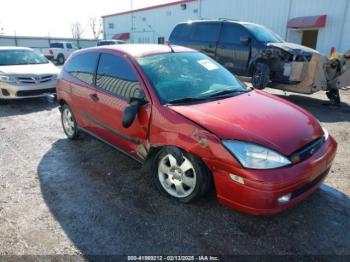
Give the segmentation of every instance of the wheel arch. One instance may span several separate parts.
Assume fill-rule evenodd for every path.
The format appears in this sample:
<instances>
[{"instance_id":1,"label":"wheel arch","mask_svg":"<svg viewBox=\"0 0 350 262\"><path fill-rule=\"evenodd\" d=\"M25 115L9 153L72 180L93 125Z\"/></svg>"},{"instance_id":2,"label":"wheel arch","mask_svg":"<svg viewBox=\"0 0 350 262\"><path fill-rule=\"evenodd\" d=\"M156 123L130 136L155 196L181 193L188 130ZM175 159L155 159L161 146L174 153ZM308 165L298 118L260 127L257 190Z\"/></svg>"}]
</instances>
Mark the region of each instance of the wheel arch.
<instances>
[{"instance_id":1,"label":"wheel arch","mask_svg":"<svg viewBox=\"0 0 350 262\"><path fill-rule=\"evenodd\" d=\"M59 105L59 110L62 111L62 107L66 104L68 105L68 104L65 99L61 98L59 99L57 100L59 101L57 101Z\"/></svg>"},{"instance_id":2,"label":"wheel arch","mask_svg":"<svg viewBox=\"0 0 350 262\"><path fill-rule=\"evenodd\" d=\"M212 179L213 179L213 175L210 169L202 158L192 150L187 150L183 147L179 147L178 145L172 144L157 144L155 145L151 145L148 153L143 163L143 165L142 169L147 172L151 171L153 165L155 160L155 158L157 155L162 149L169 153L173 154L176 157L174 158L178 158L182 157L182 151L183 151L195 157L207 171Z\"/></svg>"},{"instance_id":3,"label":"wheel arch","mask_svg":"<svg viewBox=\"0 0 350 262\"><path fill-rule=\"evenodd\" d=\"M269 61L266 59L262 57L259 57L251 61L248 68L249 74L251 76L253 75L255 68L258 63L263 63L269 65Z\"/></svg>"},{"instance_id":4,"label":"wheel arch","mask_svg":"<svg viewBox=\"0 0 350 262\"><path fill-rule=\"evenodd\" d=\"M155 164L156 157L161 150L163 150L168 153L172 154L175 158L178 161L182 160L183 154L182 152L185 152L193 157L197 161L197 165L199 165L202 170L202 175L207 178L203 180L207 182L205 182L202 189L200 193L201 196L209 192L216 192L214 176L211 170L207 165L205 161L197 154L196 154L176 145L155 145L151 147L149 153L146 158L143 165L142 170L148 173L154 172L152 168L154 168L156 163Z\"/></svg>"}]
</instances>

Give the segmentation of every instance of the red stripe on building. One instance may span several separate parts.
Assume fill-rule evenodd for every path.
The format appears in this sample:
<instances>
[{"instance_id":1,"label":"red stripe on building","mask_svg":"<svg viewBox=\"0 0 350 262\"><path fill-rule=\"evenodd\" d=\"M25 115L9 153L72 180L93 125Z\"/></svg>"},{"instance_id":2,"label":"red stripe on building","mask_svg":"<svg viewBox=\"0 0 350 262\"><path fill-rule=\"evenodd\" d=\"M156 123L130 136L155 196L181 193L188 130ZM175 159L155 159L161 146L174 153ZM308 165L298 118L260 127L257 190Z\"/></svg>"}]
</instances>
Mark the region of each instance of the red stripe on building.
<instances>
[{"instance_id":1,"label":"red stripe on building","mask_svg":"<svg viewBox=\"0 0 350 262\"><path fill-rule=\"evenodd\" d=\"M288 28L296 28L294 29L303 28L320 28L325 27L327 15L322 15L318 16L312 16L300 17L294 18L288 21Z\"/></svg>"},{"instance_id":2,"label":"red stripe on building","mask_svg":"<svg viewBox=\"0 0 350 262\"><path fill-rule=\"evenodd\" d=\"M141 11L151 10L174 5L187 3L196 1L198 0L184 0L180 1L172 2L169 3L158 5L142 8L128 11L117 13L112 14L103 16L101 17L104 18L118 16L126 14L128 14Z\"/></svg>"}]
</instances>

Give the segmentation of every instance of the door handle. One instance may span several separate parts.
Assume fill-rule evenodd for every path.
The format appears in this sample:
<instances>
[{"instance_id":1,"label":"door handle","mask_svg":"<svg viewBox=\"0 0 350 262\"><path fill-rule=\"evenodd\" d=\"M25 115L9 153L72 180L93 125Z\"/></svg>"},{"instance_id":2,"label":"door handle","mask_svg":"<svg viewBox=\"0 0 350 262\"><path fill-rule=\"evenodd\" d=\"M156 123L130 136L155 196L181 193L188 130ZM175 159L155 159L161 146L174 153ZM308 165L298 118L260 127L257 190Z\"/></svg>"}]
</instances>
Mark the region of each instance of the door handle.
<instances>
[{"instance_id":1,"label":"door handle","mask_svg":"<svg viewBox=\"0 0 350 262\"><path fill-rule=\"evenodd\" d=\"M93 94L89 94L90 99L91 99L95 102L99 101L99 98L97 94L95 93Z\"/></svg>"}]
</instances>

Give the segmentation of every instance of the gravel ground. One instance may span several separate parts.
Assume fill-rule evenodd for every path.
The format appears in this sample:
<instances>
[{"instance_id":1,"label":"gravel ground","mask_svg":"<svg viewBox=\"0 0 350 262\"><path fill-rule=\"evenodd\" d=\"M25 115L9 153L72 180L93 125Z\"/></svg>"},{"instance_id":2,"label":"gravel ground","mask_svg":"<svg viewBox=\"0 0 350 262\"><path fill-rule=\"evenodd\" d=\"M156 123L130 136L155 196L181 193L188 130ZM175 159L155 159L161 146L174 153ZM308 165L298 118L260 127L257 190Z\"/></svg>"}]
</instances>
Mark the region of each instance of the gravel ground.
<instances>
[{"instance_id":1,"label":"gravel ground","mask_svg":"<svg viewBox=\"0 0 350 262\"><path fill-rule=\"evenodd\" d=\"M86 134L74 143L66 139L61 128L57 105L45 99L5 102L0 105L0 255L40 255L44 254L99 255L124 254L132 255L161 254L226 254L249 254L350 255L350 145L350 92L342 92L343 103L341 108L329 108L324 92L309 97L267 90L280 95L313 113L337 140L339 145L338 153L331 172L324 185L309 198L299 205L281 214L271 217L255 217L242 214L219 204L212 194L190 205L185 205L161 196L151 182L149 175L141 172L139 164Z\"/></svg>"}]
</instances>

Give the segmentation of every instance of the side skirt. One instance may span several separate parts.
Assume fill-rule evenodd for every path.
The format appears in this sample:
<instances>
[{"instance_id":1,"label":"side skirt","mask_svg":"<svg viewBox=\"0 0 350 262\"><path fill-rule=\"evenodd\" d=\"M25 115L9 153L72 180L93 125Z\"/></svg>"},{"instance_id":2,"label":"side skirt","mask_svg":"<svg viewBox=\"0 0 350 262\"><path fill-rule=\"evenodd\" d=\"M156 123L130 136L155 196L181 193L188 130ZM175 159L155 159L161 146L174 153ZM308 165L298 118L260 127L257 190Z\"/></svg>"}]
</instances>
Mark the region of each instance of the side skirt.
<instances>
[{"instance_id":1,"label":"side skirt","mask_svg":"<svg viewBox=\"0 0 350 262\"><path fill-rule=\"evenodd\" d=\"M104 143L112 147L121 153L133 159L142 165L143 165L144 161L138 159L132 155L121 149L101 138L89 131L84 128L80 127L78 127L79 130L83 132L88 134L98 140L99 140Z\"/></svg>"}]
</instances>

